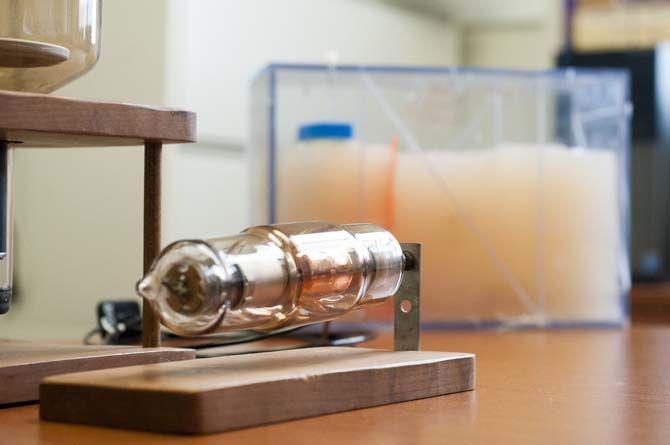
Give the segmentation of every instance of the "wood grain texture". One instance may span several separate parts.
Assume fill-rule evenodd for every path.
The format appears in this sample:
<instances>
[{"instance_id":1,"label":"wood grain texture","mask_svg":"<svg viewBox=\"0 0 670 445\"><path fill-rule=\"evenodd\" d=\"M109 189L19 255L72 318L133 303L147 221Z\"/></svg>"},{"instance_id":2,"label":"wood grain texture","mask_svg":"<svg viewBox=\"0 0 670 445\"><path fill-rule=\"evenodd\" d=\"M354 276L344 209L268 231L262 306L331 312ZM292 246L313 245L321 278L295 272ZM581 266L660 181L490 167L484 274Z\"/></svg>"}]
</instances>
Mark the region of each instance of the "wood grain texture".
<instances>
[{"instance_id":1,"label":"wood grain texture","mask_svg":"<svg viewBox=\"0 0 670 445\"><path fill-rule=\"evenodd\" d=\"M162 144L158 142L146 142L144 153L144 205L143 228L143 272L147 273L154 260L160 252L161 232L161 172ZM142 325L142 346L147 347L159 347L161 342L160 333L160 320L146 300L143 300Z\"/></svg>"},{"instance_id":2,"label":"wood grain texture","mask_svg":"<svg viewBox=\"0 0 670 445\"><path fill-rule=\"evenodd\" d=\"M324 347L205 359L193 361L133 367L56 376L45 379L40 387L40 413L41 419L177 433L209 433L368 407L470 390L474 387L474 357L470 354L407 351L393 352L360 348Z\"/></svg>"},{"instance_id":3,"label":"wood grain texture","mask_svg":"<svg viewBox=\"0 0 670 445\"><path fill-rule=\"evenodd\" d=\"M157 349L146 349L135 347L95 346L78 346L20 341L0 340L0 400L0 404L4 404L38 400L39 382L45 377L57 374L133 365L192 359L195 354L194 350L165 348Z\"/></svg>"},{"instance_id":4,"label":"wood grain texture","mask_svg":"<svg viewBox=\"0 0 670 445\"><path fill-rule=\"evenodd\" d=\"M42 94L0 91L0 140L23 142L16 148L27 147L125 146L142 145L146 140L167 143L194 142L196 137L196 117L194 113L167 108L109 102L74 99Z\"/></svg>"},{"instance_id":5,"label":"wood grain texture","mask_svg":"<svg viewBox=\"0 0 670 445\"><path fill-rule=\"evenodd\" d=\"M670 444L670 323L663 325L635 325L629 330L595 330L527 331L517 332L473 331L423 332L422 345L432 350L467 350L477 353L477 386L475 391L335 414L206 436L179 436L52 422L38 422L38 407L33 405L0 410L0 422L3 436L12 438L11 444L30 445L57 445L84 444L109 445L130 444L134 445L303 444L383 444L387 445L474 444ZM370 347L392 347L392 335L386 335L370 343Z\"/></svg>"}]
</instances>

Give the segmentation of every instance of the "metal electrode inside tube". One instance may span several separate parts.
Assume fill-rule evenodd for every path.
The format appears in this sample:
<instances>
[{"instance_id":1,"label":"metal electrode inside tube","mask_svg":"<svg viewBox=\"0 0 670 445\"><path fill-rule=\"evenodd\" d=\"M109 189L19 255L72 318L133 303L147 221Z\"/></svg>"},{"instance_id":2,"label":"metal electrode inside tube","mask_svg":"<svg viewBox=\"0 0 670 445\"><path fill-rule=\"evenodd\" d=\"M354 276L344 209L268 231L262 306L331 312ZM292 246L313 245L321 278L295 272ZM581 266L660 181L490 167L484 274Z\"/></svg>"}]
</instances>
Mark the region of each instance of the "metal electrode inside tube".
<instances>
[{"instance_id":1,"label":"metal electrode inside tube","mask_svg":"<svg viewBox=\"0 0 670 445\"><path fill-rule=\"evenodd\" d=\"M189 336L244 329L270 330L331 320L363 306L387 301L397 290L402 278L404 262L401 246L391 233L373 224L338 225L324 222L307 222L253 227L235 236L205 240L188 240L176 242L166 247L137 286L138 293L149 301L164 325L179 335Z\"/></svg>"}]
</instances>

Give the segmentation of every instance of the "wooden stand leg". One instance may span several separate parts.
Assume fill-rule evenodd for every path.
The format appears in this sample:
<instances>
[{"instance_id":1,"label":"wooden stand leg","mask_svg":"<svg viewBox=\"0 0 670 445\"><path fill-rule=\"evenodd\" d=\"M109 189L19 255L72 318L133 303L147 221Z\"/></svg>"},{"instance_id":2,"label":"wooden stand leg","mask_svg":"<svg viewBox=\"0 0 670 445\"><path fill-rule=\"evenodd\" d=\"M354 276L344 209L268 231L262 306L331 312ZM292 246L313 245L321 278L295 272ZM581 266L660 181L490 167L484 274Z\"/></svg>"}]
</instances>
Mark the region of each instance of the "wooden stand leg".
<instances>
[{"instance_id":1,"label":"wooden stand leg","mask_svg":"<svg viewBox=\"0 0 670 445\"><path fill-rule=\"evenodd\" d=\"M144 245L143 256L144 272L146 273L160 251L161 233L161 161L162 143L145 141L144 170ZM142 347L160 347L160 324L157 316L145 300L143 306L142 333Z\"/></svg>"}]
</instances>

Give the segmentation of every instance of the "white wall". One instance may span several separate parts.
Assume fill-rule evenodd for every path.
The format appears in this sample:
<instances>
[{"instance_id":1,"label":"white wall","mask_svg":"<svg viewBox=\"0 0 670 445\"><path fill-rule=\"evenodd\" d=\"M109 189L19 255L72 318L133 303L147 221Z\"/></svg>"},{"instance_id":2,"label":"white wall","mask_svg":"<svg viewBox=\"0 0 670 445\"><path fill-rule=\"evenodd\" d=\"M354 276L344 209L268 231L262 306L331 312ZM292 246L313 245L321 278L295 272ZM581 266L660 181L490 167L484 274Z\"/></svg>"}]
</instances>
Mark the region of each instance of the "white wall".
<instances>
[{"instance_id":1,"label":"white wall","mask_svg":"<svg viewBox=\"0 0 670 445\"><path fill-rule=\"evenodd\" d=\"M463 65L467 66L480 67L519 69L546 69L554 66L558 47L547 34L547 30L543 26L530 24L522 26L509 27L503 26L471 26L464 28L463 37Z\"/></svg>"},{"instance_id":2,"label":"white wall","mask_svg":"<svg viewBox=\"0 0 670 445\"><path fill-rule=\"evenodd\" d=\"M249 128L247 105L249 78L269 61L320 61L324 50L338 49L344 63L374 63L456 64L458 55L458 37L446 23L370 2L353 0L141 0L104 1L103 52L99 63L90 73L57 93L63 95L185 107L198 112L200 144L168 149L165 163L164 242L178 237L223 234L242 228L248 222L248 177L240 149ZM142 255L141 237L142 149L69 149L65 150L20 150L16 157L16 259L15 282L19 298L8 315L0 317L0 338L79 338L93 325L95 302L103 298L134 298L133 286L141 271Z\"/></svg>"},{"instance_id":3,"label":"white wall","mask_svg":"<svg viewBox=\"0 0 670 445\"><path fill-rule=\"evenodd\" d=\"M334 51L339 54L341 63L442 65L457 65L460 45L457 33L446 22L378 3L358 0L247 0L243 1L225 0L172 0L169 16L169 46L177 51L170 51L168 90L171 103L197 111L200 145L178 149L168 158L166 172L169 177L165 213L165 236L169 239L191 236L208 236L238 231L248 225L249 205L247 166L240 151L250 126L248 109L250 80L262 67L271 62L322 62L325 52ZM233 147L233 151L217 149L217 146Z\"/></svg>"},{"instance_id":4,"label":"white wall","mask_svg":"<svg viewBox=\"0 0 670 445\"><path fill-rule=\"evenodd\" d=\"M133 286L142 269L142 150L138 148L102 148L98 149L20 149L16 151L15 174L15 275L16 299L9 313L0 317L0 338L79 338L94 325L94 304L102 298L133 298ZM56 93L60 95L154 104L164 102L165 70L164 37L166 6L162 0L115 0L104 2L103 49L99 63L86 75Z\"/></svg>"},{"instance_id":5,"label":"white wall","mask_svg":"<svg viewBox=\"0 0 670 445\"><path fill-rule=\"evenodd\" d=\"M512 2L501 0L478 0L478 4L497 3L505 10L499 14L497 20L493 19L494 14L484 14L473 8L464 18L462 29L462 64L468 66L523 69L546 69L555 66L555 57L562 43L562 24L563 16L561 0L536 0L529 2L516 0ZM452 2L457 0L440 0L447 2ZM474 17L479 17L481 21L477 21Z\"/></svg>"}]
</instances>

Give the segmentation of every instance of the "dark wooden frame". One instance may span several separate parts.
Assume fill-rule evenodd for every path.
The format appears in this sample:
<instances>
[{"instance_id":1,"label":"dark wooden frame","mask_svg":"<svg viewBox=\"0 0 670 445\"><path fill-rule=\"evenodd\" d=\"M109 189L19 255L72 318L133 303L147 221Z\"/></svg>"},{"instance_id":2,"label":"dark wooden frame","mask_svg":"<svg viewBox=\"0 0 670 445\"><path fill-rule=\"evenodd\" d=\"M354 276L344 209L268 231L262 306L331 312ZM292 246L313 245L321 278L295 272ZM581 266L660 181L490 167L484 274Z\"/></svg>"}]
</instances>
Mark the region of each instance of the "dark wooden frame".
<instances>
[{"instance_id":1,"label":"dark wooden frame","mask_svg":"<svg viewBox=\"0 0 670 445\"><path fill-rule=\"evenodd\" d=\"M145 273L159 252L161 233L161 164L162 146L166 143L183 143L194 142L196 138L196 114L191 112L160 107L74 99L41 94L0 91L0 140L12 144L14 148L33 147L53 148L64 147L144 146L144 211L143 230L144 238L143 263ZM160 328L158 319L151 308L144 303L142 346L147 347L160 347Z\"/></svg>"}]
</instances>

